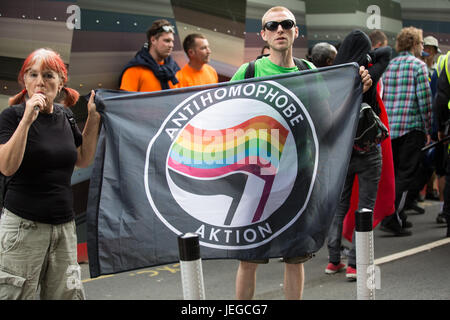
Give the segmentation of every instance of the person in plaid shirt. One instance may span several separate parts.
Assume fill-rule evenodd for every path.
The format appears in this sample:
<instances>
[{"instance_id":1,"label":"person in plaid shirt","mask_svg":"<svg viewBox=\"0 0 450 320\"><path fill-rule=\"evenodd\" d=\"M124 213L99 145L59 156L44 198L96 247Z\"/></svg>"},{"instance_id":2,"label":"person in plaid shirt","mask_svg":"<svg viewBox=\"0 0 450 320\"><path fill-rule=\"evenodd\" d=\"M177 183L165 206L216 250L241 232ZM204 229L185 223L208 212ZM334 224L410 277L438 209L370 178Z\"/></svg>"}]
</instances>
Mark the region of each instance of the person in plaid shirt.
<instances>
[{"instance_id":1,"label":"person in plaid shirt","mask_svg":"<svg viewBox=\"0 0 450 320\"><path fill-rule=\"evenodd\" d=\"M392 233L398 236L408 236L412 234L408 229L413 225L406 220L407 216L404 212L404 206L409 186L419 165L421 149L425 144L430 142L431 124L432 95L428 80L426 64L418 59L423 49L423 43L422 30L412 27L402 28L397 37L396 44L397 57L392 59L383 77L384 90L383 97L389 120L394 165L396 197L394 214L387 217L382 221L381 230Z\"/></svg>"}]
</instances>

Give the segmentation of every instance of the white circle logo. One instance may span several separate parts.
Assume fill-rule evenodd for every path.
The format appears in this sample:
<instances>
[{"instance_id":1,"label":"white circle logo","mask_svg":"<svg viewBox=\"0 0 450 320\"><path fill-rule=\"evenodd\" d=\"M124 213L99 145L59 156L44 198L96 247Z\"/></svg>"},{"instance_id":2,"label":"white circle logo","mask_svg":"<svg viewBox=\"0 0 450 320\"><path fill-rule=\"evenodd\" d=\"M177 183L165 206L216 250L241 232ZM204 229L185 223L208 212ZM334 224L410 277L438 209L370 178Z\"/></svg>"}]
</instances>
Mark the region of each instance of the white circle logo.
<instances>
[{"instance_id":1,"label":"white circle logo","mask_svg":"<svg viewBox=\"0 0 450 320\"><path fill-rule=\"evenodd\" d=\"M165 121L155 137L151 141L148 148L145 169L145 183L148 200L160 220L177 235L188 232L199 233L201 245L224 249L246 249L262 245L277 236L297 220L306 207L315 180L318 158L318 145L314 127L306 110L298 98L275 81L230 85L196 93L178 105Z\"/></svg>"}]
</instances>

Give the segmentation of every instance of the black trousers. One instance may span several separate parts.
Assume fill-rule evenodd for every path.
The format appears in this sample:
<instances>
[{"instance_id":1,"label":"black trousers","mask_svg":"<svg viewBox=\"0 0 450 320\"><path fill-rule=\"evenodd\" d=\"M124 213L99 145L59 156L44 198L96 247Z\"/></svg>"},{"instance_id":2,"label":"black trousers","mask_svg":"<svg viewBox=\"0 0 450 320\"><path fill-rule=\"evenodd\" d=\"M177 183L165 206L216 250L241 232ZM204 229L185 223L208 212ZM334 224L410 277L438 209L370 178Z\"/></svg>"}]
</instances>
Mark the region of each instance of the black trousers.
<instances>
[{"instance_id":1,"label":"black trousers","mask_svg":"<svg viewBox=\"0 0 450 320\"><path fill-rule=\"evenodd\" d=\"M404 207L408 190L410 188L420 164L421 156L421 150L424 146L426 141L426 136L424 132L416 130L414 130L398 138L392 139L392 146L395 180L395 204L396 214L386 217L383 221L384 224L394 222L391 220L400 220L399 223L406 221L406 216L404 213Z\"/></svg>"},{"instance_id":2,"label":"black trousers","mask_svg":"<svg viewBox=\"0 0 450 320\"><path fill-rule=\"evenodd\" d=\"M444 200L443 213L448 225L450 225L450 154L447 154L447 161L446 170L445 181L444 196Z\"/></svg>"}]
</instances>

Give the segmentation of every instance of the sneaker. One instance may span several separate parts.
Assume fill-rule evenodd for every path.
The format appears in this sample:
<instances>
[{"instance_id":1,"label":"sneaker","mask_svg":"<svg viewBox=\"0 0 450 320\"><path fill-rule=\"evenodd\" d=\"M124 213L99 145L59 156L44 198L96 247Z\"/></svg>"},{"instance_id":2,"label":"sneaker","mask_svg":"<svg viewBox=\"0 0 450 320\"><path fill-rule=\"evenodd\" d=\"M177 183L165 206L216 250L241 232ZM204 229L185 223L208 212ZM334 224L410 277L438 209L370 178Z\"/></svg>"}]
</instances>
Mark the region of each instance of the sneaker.
<instances>
[{"instance_id":1,"label":"sneaker","mask_svg":"<svg viewBox=\"0 0 450 320\"><path fill-rule=\"evenodd\" d=\"M413 224L411 222L407 221L402 221L402 227L405 229L412 228Z\"/></svg>"},{"instance_id":2,"label":"sneaker","mask_svg":"<svg viewBox=\"0 0 450 320\"><path fill-rule=\"evenodd\" d=\"M328 274L334 274L339 272L345 269L346 268L345 264L341 263L340 263L337 265L334 264L330 262L327 266L325 270L325 273Z\"/></svg>"},{"instance_id":3,"label":"sneaker","mask_svg":"<svg viewBox=\"0 0 450 320\"><path fill-rule=\"evenodd\" d=\"M440 224L445 224L446 222L446 220L445 220L443 212L440 212L437 217L436 220L437 223Z\"/></svg>"},{"instance_id":4,"label":"sneaker","mask_svg":"<svg viewBox=\"0 0 450 320\"><path fill-rule=\"evenodd\" d=\"M346 278L350 281L355 281L357 280L357 276L356 269L350 266L348 266L346 270Z\"/></svg>"},{"instance_id":5,"label":"sneaker","mask_svg":"<svg viewBox=\"0 0 450 320\"><path fill-rule=\"evenodd\" d=\"M418 214L423 214L425 213L425 209L421 208L423 207L418 206L417 201L413 201L413 202L407 205L405 209L406 210L412 210L416 212Z\"/></svg>"}]
</instances>

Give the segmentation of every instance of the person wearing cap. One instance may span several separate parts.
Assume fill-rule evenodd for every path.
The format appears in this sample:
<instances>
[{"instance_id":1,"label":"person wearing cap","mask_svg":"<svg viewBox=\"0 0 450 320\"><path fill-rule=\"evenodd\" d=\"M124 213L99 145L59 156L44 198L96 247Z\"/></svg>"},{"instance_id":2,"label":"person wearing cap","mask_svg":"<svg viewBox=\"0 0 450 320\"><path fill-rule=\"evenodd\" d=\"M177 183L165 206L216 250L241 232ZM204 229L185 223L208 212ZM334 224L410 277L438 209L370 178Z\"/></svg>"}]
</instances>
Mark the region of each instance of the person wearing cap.
<instances>
[{"instance_id":1,"label":"person wearing cap","mask_svg":"<svg viewBox=\"0 0 450 320\"><path fill-rule=\"evenodd\" d=\"M421 59L426 63L428 72L428 78L433 98L435 96L437 91L438 73L436 61L436 57L441 53L439 46L438 40L431 35L424 38L424 47ZM443 216L444 195L445 179L445 148L442 144L435 147L433 156L434 160L430 163L435 170L434 171L435 175L430 176L433 179L437 178L438 194L441 209L436 219L437 223L445 223ZM433 109L432 116L432 142L437 141L437 130L438 132L436 114ZM429 174L433 174L433 170L429 170ZM431 179L431 184L435 185L435 182ZM437 192L434 189L433 192Z\"/></svg>"},{"instance_id":2,"label":"person wearing cap","mask_svg":"<svg viewBox=\"0 0 450 320\"><path fill-rule=\"evenodd\" d=\"M444 147L439 145L423 154L423 158L417 171L414 180L411 184L405 204L405 210L413 210L420 214L426 213L418 204L419 199L424 199L429 196L432 200L439 198L442 212L443 198L443 193L445 170L443 156ZM432 36L428 36L423 39L424 47L420 54L419 58L426 64L428 80L433 98L436 92L437 80L435 58L439 49L437 39ZM432 112L432 120L431 143L437 142L437 134L436 117L434 112ZM432 186L431 190L429 190L429 186Z\"/></svg>"},{"instance_id":3,"label":"person wearing cap","mask_svg":"<svg viewBox=\"0 0 450 320\"><path fill-rule=\"evenodd\" d=\"M432 36L428 36L423 39L424 45L424 49L422 50L428 54L424 56L424 61L427 65L429 78L431 82L431 80L432 76L436 69L435 59L439 52L440 53L442 52L439 48L438 40L434 37Z\"/></svg>"},{"instance_id":4,"label":"person wearing cap","mask_svg":"<svg viewBox=\"0 0 450 320\"><path fill-rule=\"evenodd\" d=\"M147 30L147 38L148 42L144 44L141 50L137 52L134 58L130 60L123 70L119 79L120 87L121 90L142 92L147 92L163 90L173 88L178 82L176 74L180 69L178 65L170 55L174 46L174 38L175 30L168 20L161 19L153 22L152 26Z\"/></svg>"}]
</instances>

